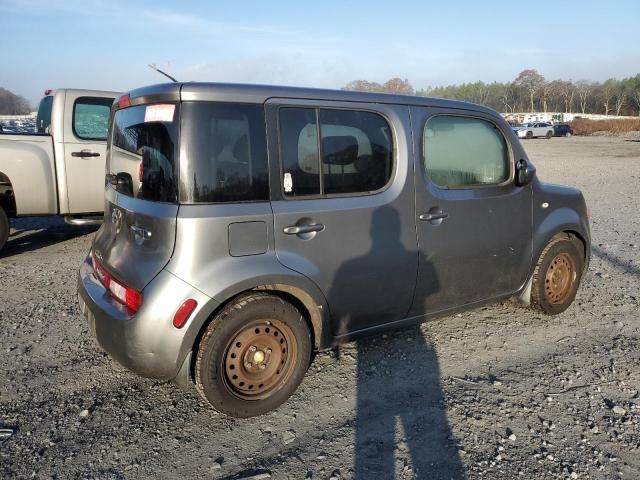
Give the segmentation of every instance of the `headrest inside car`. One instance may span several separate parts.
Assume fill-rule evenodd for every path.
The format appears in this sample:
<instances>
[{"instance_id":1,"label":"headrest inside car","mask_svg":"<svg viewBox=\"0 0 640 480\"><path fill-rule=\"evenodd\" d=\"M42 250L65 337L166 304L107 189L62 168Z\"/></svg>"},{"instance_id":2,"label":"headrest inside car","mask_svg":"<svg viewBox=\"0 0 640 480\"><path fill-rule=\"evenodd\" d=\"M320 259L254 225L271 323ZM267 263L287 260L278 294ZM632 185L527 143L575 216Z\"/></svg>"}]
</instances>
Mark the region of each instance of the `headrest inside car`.
<instances>
[{"instance_id":1,"label":"headrest inside car","mask_svg":"<svg viewBox=\"0 0 640 480\"><path fill-rule=\"evenodd\" d=\"M327 136L322 138L322 157L323 163L333 165L346 165L354 163L357 159L359 149L357 139L353 136Z\"/></svg>"}]
</instances>

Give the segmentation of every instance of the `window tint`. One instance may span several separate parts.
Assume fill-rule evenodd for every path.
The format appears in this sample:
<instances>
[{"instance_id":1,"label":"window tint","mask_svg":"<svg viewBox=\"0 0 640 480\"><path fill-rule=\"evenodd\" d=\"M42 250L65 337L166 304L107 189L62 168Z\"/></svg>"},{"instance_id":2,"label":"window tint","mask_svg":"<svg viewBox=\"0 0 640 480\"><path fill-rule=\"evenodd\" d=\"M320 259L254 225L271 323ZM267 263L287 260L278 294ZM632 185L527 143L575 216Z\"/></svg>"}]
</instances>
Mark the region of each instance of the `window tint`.
<instances>
[{"instance_id":1,"label":"window tint","mask_svg":"<svg viewBox=\"0 0 640 480\"><path fill-rule=\"evenodd\" d=\"M80 97L75 101L73 111L73 131L77 138L88 140L106 140L108 132L108 124L111 106L113 102L114 98L104 98Z\"/></svg>"},{"instance_id":2,"label":"window tint","mask_svg":"<svg viewBox=\"0 0 640 480\"><path fill-rule=\"evenodd\" d=\"M281 160L283 171L283 188L287 196L315 195L320 194L320 171L318 147L318 137L315 108L283 108L279 111Z\"/></svg>"},{"instance_id":3,"label":"window tint","mask_svg":"<svg viewBox=\"0 0 640 480\"><path fill-rule=\"evenodd\" d=\"M444 187L458 187L497 184L504 182L509 176L509 151L504 137L492 123L480 119L451 116L435 116L429 120L425 126L423 138L423 160L428 175L435 184Z\"/></svg>"},{"instance_id":4,"label":"window tint","mask_svg":"<svg viewBox=\"0 0 640 480\"><path fill-rule=\"evenodd\" d=\"M36 122L37 133L46 133L46 129L50 126L52 110L53 96L44 96L41 101L38 110Z\"/></svg>"},{"instance_id":5,"label":"window tint","mask_svg":"<svg viewBox=\"0 0 640 480\"><path fill-rule=\"evenodd\" d=\"M183 155L181 162L181 201L214 203L227 202L268 201L269 196L264 107L259 105L201 102L185 102L182 106L181 140Z\"/></svg>"},{"instance_id":6,"label":"window tint","mask_svg":"<svg viewBox=\"0 0 640 480\"><path fill-rule=\"evenodd\" d=\"M301 108L281 108L280 113L280 137L283 183L285 196L297 196L325 194L346 194L370 192L383 188L390 179L393 167L392 160L392 144L390 127L382 117L374 113L348 110ZM320 121L320 126L316 122L316 114Z\"/></svg>"},{"instance_id":7,"label":"window tint","mask_svg":"<svg viewBox=\"0 0 640 480\"><path fill-rule=\"evenodd\" d=\"M112 140L108 157L109 161L108 170L117 180L117 191L127 195L148 200L173 203L177 201L177 174L176 170L177 146L177 106L173 104L159 104L157 105L140 105L119 110L114 114Z\"/></svg>"},{"instance_id":8,"label":"window tint","mask_svg":"<svg viewBox=\"0 0 640 480\"><path fill-rule=\"evenodd\" d=\"M324 192L328 194L371 192L383 188L391 177L392 165L392 150L390 129L386 121L379 115L369 112L320 109L321 150L322 156L322 172Z\"/></svg>"}]
</instances>

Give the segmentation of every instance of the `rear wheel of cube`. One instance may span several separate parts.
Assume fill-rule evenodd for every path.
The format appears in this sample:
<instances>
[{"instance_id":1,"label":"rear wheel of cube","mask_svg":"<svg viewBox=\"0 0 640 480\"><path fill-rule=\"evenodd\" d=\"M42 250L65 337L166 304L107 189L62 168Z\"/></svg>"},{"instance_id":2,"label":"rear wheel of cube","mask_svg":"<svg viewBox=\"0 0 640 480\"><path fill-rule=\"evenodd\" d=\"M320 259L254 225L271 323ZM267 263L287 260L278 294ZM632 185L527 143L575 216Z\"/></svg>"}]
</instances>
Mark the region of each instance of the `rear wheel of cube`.
<instances>
[{"instance_id":1,"label":"rear wheel of cube","mask_svg":"<svg viewBox=\"0 0 640 480\"><path fill-rule=\"evenodd\" d=\"M277 408L293 394L304 377L310 362L312 346L310 331L304 318L293 305L276 296L264 293L255 293L240 298L222 310L208 326L200 342L195 364L195 378L197 391L217 410L233 417L250 417L260 415Z\"/></svg>"}]
</instances>

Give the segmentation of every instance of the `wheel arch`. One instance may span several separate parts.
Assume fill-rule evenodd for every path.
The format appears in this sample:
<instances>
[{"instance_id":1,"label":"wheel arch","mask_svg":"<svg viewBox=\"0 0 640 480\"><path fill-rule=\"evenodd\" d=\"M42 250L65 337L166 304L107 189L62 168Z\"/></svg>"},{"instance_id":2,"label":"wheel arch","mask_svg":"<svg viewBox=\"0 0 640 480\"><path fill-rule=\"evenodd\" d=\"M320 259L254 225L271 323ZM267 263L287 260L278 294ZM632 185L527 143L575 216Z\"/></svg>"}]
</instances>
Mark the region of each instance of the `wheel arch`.
<instances>
[{"instance_id":1,"label":"wheel arch","mask_svg":"<svg viewBox=\"0 0 640 480\"><path fill-rule=\"evenodd\" d=\"M184 346L183 365L175 382L181 385L187 384L186 374L192 380L194 373L195 362L201 340L208 326L213 320L224 308L245 296L258 292L268 293L279 297L295 306L300 312L307 323L311 334L313 347L316 351L331 346L331 338L328 320L328 307L324 298L319 298L317 292L311 293L305 288L275 278L272 282L262 281L251 287L238 288L227 291L224 301L213 299L203 307L204 314L201 321L196 322L190 326L193 332Z\"/></svg>"}]
</instances>

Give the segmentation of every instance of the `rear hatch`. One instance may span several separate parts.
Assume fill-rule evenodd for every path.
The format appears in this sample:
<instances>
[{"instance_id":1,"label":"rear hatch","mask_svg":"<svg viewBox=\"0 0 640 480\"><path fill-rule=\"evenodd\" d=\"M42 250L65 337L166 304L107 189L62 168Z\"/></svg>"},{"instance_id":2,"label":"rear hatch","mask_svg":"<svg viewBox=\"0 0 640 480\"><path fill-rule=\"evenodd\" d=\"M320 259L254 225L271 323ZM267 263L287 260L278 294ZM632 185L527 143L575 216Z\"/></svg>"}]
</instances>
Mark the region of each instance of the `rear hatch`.
<instances>
[{"instance_id":1,"label":"rear hatch","mask_svg":"<svg viewBox=\"0 0 640 480\"><path fill-rule=\"evenodd\" d=\"M132 93L117 100L113 107L107 153L107 167L104 223L96 235L93 246L94 259L114 278L128 287L140 291L160 272L170 259L174 248L176 233L176 220L178 209L178 148L179 91L176 85L173 91L167 94Z\"/></svg>"}]
</instances>

